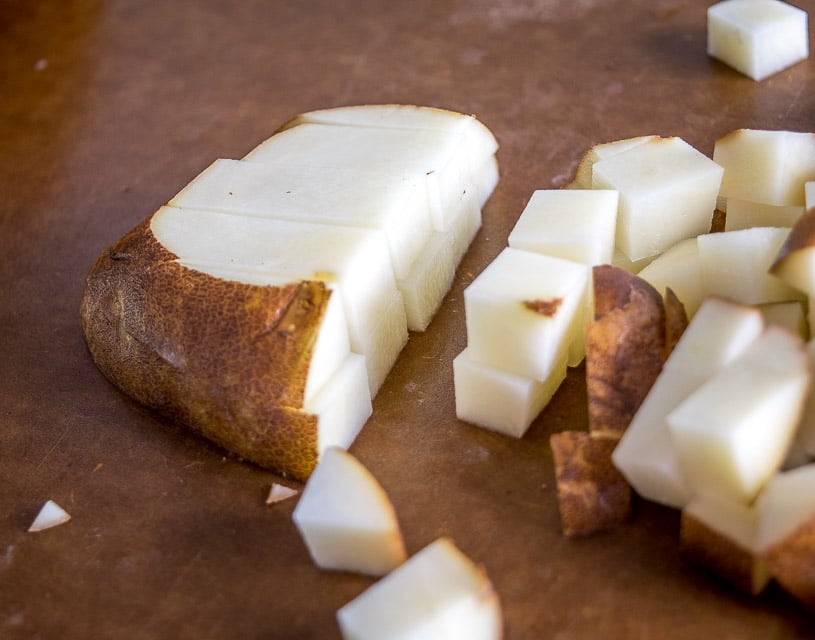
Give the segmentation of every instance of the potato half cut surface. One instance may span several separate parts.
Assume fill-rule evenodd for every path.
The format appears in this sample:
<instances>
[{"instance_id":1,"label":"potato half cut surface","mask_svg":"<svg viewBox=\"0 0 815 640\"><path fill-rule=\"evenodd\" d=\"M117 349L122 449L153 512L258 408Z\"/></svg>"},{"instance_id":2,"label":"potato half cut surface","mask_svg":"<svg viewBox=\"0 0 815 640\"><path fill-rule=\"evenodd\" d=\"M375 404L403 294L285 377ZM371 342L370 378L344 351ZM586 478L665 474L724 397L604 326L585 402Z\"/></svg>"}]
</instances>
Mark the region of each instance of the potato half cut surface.
<instances>
[{"instance_id":1,"label":"potato half cut surface","mask_svg":"<svg viewBox=\"0 0 815 640\"><path fill-rule=\"evenodd\" d=\"M81 307L81 323L91 356L104 375L133 399L187 426L242 458L296 479L307 479L327 446L349 447L372 412L372 401L412 331L425 329L452 283L455 270L481 224L481 209L497 183L496 139L475 117L441 109L398 105L375 105L322 110L297 116L240 160L218 159L174 197L100 255L89 271Z\"/></svg>"}]
</instances>

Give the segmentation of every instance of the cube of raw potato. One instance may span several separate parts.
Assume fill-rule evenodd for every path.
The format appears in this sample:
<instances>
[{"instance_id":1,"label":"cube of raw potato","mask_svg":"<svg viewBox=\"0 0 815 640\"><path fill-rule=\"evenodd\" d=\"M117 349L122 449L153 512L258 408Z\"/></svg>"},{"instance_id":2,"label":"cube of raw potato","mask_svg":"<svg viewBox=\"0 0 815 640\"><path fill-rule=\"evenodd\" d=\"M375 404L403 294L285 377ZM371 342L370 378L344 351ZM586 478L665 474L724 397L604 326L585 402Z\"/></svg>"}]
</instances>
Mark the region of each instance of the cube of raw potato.
<instances>
[{"instance_id":1,"label":"cube of raw potato","mask_svg":"<svg viewBox=\"0 0 815 640\"><path fill-rule=\"evenodd\" d=\"M667 421L668 414L723 366L733 360L760 335L764 327L762 316L757 309L715 297L709 297L702 304L665 363L661 372L616 448L612 457L615 464L638 494L647 499L680 509L691 499L692 494L682 471Z\"/></svg>"},{"instance_id":2,"label":"cube of raw potato","mask_svg":"<svg viewBox=\"0 0 815 640\"><path fill-rule=\"evenodd\" d=\"M292 516L312 558L319 568L350 571L377 576L384 575L405 561L407 555L394 509L387 495L377 480L353 455L337 447L328 447L307 482Z\"/></svg>"},{"instance_id":3,"label":"cube of raw potato","mask_svg":"<svg viewBox=\"0 0 815 640\"><path fill-rule=\"evenodd\" d=\"M409 558L407 562L373 585L338 611L337 618L344 640L405 640L409 638L443 638L453 640L501 640L503 629L501 607L496 593L485 571L476 565L447 538L440 538Z\"/></svg>"},{"instance_id":4,"label":"cube of raw potato","mask_svg":"<svg viewBox=\"0 0 815 640\"><path fill-rule=\"evenodd\" d=\"M759 514L757 544L763 558L776 581L808 609L815 610L815 493L812 489L815 484L815 463L777 474L770 480L756 501L756 508Z\"/></svg>"},{"instance_id":5,"label":"cube of raw potato","mask_svg":"<svg viewBox=\"0 0 815 640\"><path fill-rule=\"evenodd\" d=\"M757 551L758 512L755 508L732 502L695 498L682 511L680 523L680 551L685 558L705 571L718 577L742 592L751 595L759 595L771 580L770 572Z\"/></svg>"},{"instance_id":6,"label":"cube of raw potato","mask_svg":"<svg viewBox=\"0 0 815 640\"><path fill-rule=\"evenodd\" d=\"M722 177L722 168L679 137L653 139L595 163L593 167L592 189L617 189L620 198L617 221L616 245L630 260L635 261L659 254L683 239L707 232L710 227Z\"/></svg>"},{"instance_id":7,"label":"cube of raw potato","mask_svg":"<svg viewBox=\"0 0 815 640\"><path fill-rule=\"evenodd\" d=\"M566 376L567 364L565 356L553 369L548 379L541 381L529 378L474 361L469 356L469 352L466 348L453 361L456 414L460 420L507 435L518 438L523 436L533 421L550 400Z\"/></svg>"},{"instance_id":8,"label":"cube of raw potato","mask_svg":"<svg viewBox=\"0 0 815 640\"><path fill-rule=\"evenodd\" d=\"M738 129L717 140L714 146L713 160L724 168L720 193L721 197L728 199L738 199L783 206L803 206L805 202L805 182L815 180L815 133L772 130Z\"/></svg>"},{"instance_id":9,"label":"cube of raw potato","mask_svg":"<svg viewBox=\"0 0 815 640\"><path fill-rule=\"evenodd\" d=\"M800 337L776 325L766 329L740 356L719 371L666 416L672 439L685 480L694 495L749 505L771 476L778 471L784 461L795 434L810 385L809 360Z\"/></svg>"},{"instance_id":10,"label":"cube of raw potato","mask_svg":"<svg viewBox=\"0 0 815 640\"><path fill-rule=\"evenodd\" d=\"M747 304L760 304L804 299L804 294L769 272L771 267L790 232L789 228L775 227L755 227L747 229L702 235L697 238L702 288L706 295L719 295Z\"/></svg>"},{"instance_id":11,"label":"cube of raw potato","mask_svg":"<svg viewBox=\"0 0 815 640\"><path fill-rule=\"evenodd\" d=\"M755 227L792 227L804 211L804 207L799 205L774 205L733 198L730 198L727 203L725 230L730 231Z\"/></svg>"},{"instance_id":12,"label":"cube of raw potato","mask_svg":"<svg viewBox=\"0 0 815 640\"><path fill-rule=\"evenodd\" d=\"M808 209L798 220L790 232L769 269L770 273L811 298L815 295L815 209Z\"/></svg>"},{"instance_id":13,"label":"cube of raw potato","mask_svg":"<svg viewBox=\"0 0 815 640\"><path fill-rule=\"evenodd\" d=\"M638 272L639 276L648 282L662 294L669 288L673 290L678 299L682 302L689 317L693 317L701 304L705 294L702 288L701 269L697 237L682 240L658 256L648 265Z\"/></svg>"},{"instance_id":14,"label":"cube of raw potato","mask_svg":"<svg viewBox=\"0 0 815 640\"><path fill-rule=\"evenodd\" d=\"M474 361L536 380L547 380L569 350L586 315L585 310L591 278L591 266L507 247L477 277L464 291L469 357Z\"/></svg>"},{"instance_id":15,"label":"cube of raw potato","mask_svg":"<svg viewBox=\"0 0 815 640\"><path fill-rule=\"evenodd\" d=\"M551 435L550 440L555 468L559 510L563 533L568 537L588 535L607 529L628 519L631 513L631 488L613 464L610 457L618 441L616 438L595 435L581 431L565 431Z\"/></svg>"},{"instance_id":16,"label":"cube of raw potato","mask_svg":"<svg viewBox=\"0 0 815 640\"><path fill-rule=\"evenodd\" d=\"M590 265L609 264L613 258L618 198L617 191L588 189L584 190L539 190L534 192L508 237L508 245L514 248L563 258Z\"/></svg>"},{"instance_id":17,"label":"cube of raw potato","mask_svg":"<svg viewBox=\"0 0 815 640\"><path fill-rule=\"evenodd\" d=\"M707 53L756 81L762 80L809 56L807 14L803 10L778 0L725 0L709 7L707 14Z\"/></svg>"},{"instance_id":18,"label":"cube of raw potato","mask_svg":"<svg viewBox=\"0 0 815 640\"><path fill-rule=\"evenodd\" d=\"M646 135L603 143L592 146L584 155L579 162L574 180L566 187L572 189L592 189L592 178L593 166L596 162L658 137L654 135Z\"/></svg>"}]
</instances>

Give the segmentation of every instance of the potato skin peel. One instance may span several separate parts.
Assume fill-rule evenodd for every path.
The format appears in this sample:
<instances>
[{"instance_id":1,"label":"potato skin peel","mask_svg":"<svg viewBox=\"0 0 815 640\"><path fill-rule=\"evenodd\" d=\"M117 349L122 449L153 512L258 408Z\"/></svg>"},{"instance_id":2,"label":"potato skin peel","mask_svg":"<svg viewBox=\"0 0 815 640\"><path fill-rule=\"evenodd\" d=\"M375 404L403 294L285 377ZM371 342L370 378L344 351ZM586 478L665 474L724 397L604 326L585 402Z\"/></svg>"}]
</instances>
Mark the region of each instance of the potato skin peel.
<instances>
[{"instance_id":1,"label":"potato skin peel","mask_svg":"<svg viewBox=\"0 0 815 640\"><path fill-rule=\"evenodd\" d=\"M303 281L284 286L258 286L216 278L184 266L153 237L149 217L102 254L90 268L81 305L81 326L93 360L108 379L133 399L196 431L222 447L251 462L303 481L309 476L318 458L318 418L301 410L313 347L331 292L321 281Z\"/></svg>"}]
</instances>

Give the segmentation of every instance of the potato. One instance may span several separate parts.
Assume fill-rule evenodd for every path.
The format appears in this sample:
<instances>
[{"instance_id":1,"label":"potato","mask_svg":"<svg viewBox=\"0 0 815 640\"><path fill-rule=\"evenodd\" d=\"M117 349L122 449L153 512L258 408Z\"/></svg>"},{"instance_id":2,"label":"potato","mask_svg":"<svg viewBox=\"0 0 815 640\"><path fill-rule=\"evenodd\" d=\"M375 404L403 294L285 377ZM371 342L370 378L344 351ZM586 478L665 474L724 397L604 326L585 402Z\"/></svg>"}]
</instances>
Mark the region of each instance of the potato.
<instances>
[{"instance_id":1,"label":"potato","mask_svg":"<svg viewBox=\"0 0 815 640\"><path fill-rule=\"evenodd\" d=\"M497 182L496 139L476 118L439 109L381 104L312 112L295 118L241 160L218 160L168 202L102 254L90 269L81 306L81 323L90 353L103 374L133 399L186 425L238 456L287 476L306 480L327 446L349 447L371 413L372 401L407 340L409 329L423 330L452 282L455 267L481 224L480 209Z\"/></svg>"}]
</instances>

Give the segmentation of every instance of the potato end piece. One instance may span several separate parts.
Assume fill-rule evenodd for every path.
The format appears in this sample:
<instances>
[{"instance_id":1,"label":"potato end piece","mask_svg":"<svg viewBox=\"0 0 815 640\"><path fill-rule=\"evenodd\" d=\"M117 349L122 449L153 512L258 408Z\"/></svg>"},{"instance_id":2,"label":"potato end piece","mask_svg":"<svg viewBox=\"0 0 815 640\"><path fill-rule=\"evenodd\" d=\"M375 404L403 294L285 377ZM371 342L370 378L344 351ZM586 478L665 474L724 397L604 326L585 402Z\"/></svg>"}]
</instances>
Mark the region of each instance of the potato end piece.
<instances>
[{"instance_id":1,"label":"potato end piece","mask_svg":"<svg viewBox=\"0 0 815 640\"><path fill-rule=\"evenodd\" d=\"M683 558L701 571L718 579L745 594L756 597L764 590L770 579L769 571L762 559L726 536L711 528L694 516L683 511L680 521L680 552Z\"/></svg>"},{"instance_id":2,"label":"potato end piece","mask_svg":"<svg viewBox=\"0 0 815 640\"><path fill-rule=\"evenodd\" d=\"M586 329L586 367L589 425L590 432L616 432L621 434L627 427L662 368L666 331L666 313L662 298L653 286L637 276L617 267L603 266L594 268L595 319Z\"/></svg>"},{"instance_id":3,"label":"potato end piece","mask_svg":"<svg viewBox=\"0 0 815 640\"><path fill-rule=\"evenodd\" d=\"M628 484L612 462L611 455L617 443L617 438L593 435L582 431L565 431L549 436L554 460L559 510L563 534L568 537L586 536L606 530L628 519L632 511L632 493Z\"/></svg>"},{"instance_id":4,"label":"potato end piece","mask_svg":"<svg viewBox=\"0 0 815 640\"><path fill-rule=\"evenodd\" d=\"M231 452L254 463L301 480L308 477L318 458L318 418L302 410L311 352L331 293L322 282L303 281L280 287L247 285L210 276L179 265L176 257L161 246L150 231L149 217L98 258L88 275L80 313L83 332L93 360L110 381L135 400L191 428Z\"/></svg>"}]
</instances>

